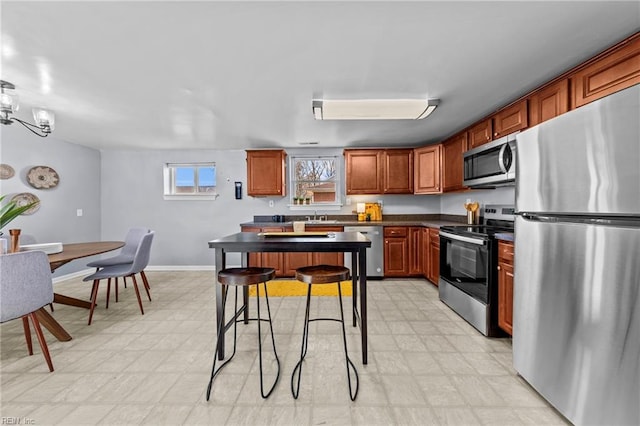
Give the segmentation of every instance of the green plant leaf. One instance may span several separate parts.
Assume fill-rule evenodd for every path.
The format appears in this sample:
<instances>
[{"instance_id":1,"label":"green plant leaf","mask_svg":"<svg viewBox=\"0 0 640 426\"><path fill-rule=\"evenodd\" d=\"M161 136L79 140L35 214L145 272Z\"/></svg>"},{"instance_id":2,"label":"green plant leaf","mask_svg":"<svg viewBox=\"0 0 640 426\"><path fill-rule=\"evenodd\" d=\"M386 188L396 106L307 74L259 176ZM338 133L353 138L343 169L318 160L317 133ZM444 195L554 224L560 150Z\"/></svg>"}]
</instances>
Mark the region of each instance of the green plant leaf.
<instances>
[{"instance_id":1,"label":"green plant leaf","mask_svg":"<svg viewBox=\"0 0 640 426\"><path fill-rule=\"evenodd\" d=\"M6 204L0 208L0 229L2 229L9 223L14 219L40 202L36 201L23 206L17 206L14 201L11 201ZM0 196L0 203L5 197L5 195Z\"/></svg>"}]
</instances>

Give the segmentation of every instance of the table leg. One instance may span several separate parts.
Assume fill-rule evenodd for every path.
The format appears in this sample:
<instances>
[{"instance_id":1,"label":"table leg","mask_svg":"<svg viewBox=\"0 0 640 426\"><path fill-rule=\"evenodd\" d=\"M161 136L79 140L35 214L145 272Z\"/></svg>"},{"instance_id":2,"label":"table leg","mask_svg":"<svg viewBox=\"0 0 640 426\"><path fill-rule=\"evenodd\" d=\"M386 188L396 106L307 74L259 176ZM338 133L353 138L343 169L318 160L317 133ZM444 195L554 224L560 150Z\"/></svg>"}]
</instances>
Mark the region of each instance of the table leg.
<instances>
[{"instance_id":1,"label":"table leg","mask_svg":"<svg viewBox=\"0 0 640 426\"><path fill-rule=\"evenodd\" d=\"M219 344L218 359L223 361L224 357L225 343L224 337L225 333L224 314L224 294L227 290L225 286L221 285L218 281L217 276L218 272L225 268L225 254L223 248L215 248L215 267L216 275L214 283L216 287L216 330L221 330L220 336L217 336L220 340Z\"/></svg>"},{"instance_id":2,"label":"table leg","mask_svg":"<svg viewBox=\"0 0 640 426\"><path fill-rule=\"evenodd\" d=\"M358 281L358 262L357 258L358 252L354 250L351 254L351 263L352 279L352 309L353 323L353 327L357 327L357 311Z\"/></svg>"},{"instance_id":3,"label":"table leg","mask_svg":"<svg viewBox=\"0 0 640 426\"><path fill-rule=\"evenodd\" d=\"M54 294L54 303L57 303L71 306L84 308L89 310L92 304L88 301L83 300L55 293Z\"/></svg>"},{"instance_id":4,"label":"table leg","mask_svg":"<svg viewBox=\"0 0 640 426\"><path fill-rule=\"evenodd\" d=\"M361 248L358 255L359 265L360 297L360 321L362 344L362 351L363 363L364 365L368 364L367 334L368 333L367 324L367 298L366 287L367 283L366 276L366 248Z\"/></svg>"},{"instance_id":5,"label":"table leg","mask_svg":"<svg viewBox=\"0 0 640 426\"><path fill-rule=\"evenodd\" d=\"M35 313L41 325L42 325L53 335L60 341L69 341L73 339L68 333L43 307L36 311Z\"/></svg>"},{"instance_id":6,"label":"table leg","mask_svg":"<svg viewBox=\"0 0 640 426\"><path fill-rule=\"evenodd\" d=\"M243 286L243 302L244 310L243 315L244 325L249 323L249 286ZM244 253L241 253L241 266L245 268L249 266L249 253L248 252Z\"/></svg>"}]
</instances>

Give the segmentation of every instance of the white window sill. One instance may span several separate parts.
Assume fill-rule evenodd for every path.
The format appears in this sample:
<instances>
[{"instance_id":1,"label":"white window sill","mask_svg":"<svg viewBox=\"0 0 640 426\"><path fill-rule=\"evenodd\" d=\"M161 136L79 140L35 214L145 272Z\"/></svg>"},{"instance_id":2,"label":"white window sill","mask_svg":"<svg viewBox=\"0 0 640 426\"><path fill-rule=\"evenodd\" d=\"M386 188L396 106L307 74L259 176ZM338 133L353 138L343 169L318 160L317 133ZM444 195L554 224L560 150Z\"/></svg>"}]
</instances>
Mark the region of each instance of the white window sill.
<instances>
[{"instance_id":1,"label":"white window sill","mask_svg":"<svg viewBox=\"0 0 640 426\"><path fill-rule=\"evenodd\" d=\"M315 211L336 210L340 210L342 206L341 204L316 204L302 205L288 204L289 210L310 211Z\"/></svg>"},{"instance_id":2,"label":"white window sill","mask_svg":"<svg viewBox=\"0 0 640 426\"><path fill-rule=\"evenodd\" d=\"M192 194L179 194L181 195L164 194L163 196L164 200L173 201L192 201L196 200L199 201L203 201L216 200L220 194L204 194L200 195Z\"/></svg>"}]
</instances>

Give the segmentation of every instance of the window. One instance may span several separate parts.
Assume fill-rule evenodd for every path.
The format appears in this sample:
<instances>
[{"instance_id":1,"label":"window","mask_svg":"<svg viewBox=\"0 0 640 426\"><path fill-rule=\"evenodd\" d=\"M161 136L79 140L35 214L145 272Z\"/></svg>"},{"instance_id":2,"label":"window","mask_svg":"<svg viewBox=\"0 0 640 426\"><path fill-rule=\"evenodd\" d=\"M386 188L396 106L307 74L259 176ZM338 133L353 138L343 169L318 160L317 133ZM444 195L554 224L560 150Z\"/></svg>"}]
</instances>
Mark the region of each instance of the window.
<instances>
[{"instance_id":1,"label":"window","mask_svg":"<svg viewBox=\"0 0 640 426\"><path fill-rule=\"evenodd\" d=\"M290 156L291 189L291 205L297 205L334 206L340 206L340 186L338 168L338 161L337 157L299 156Z\"/></svg>"},{"instance_id":2,"label":"window","mask_svg":"<svg viewBox=\"0 0 640 426\"><path fill-rule=\"evenodd\" d=\"M215 163L167 163L164 167L164 193L165 199L214 199L217 197L216 188L216 170Z\"/></svg>"}]
</instances>

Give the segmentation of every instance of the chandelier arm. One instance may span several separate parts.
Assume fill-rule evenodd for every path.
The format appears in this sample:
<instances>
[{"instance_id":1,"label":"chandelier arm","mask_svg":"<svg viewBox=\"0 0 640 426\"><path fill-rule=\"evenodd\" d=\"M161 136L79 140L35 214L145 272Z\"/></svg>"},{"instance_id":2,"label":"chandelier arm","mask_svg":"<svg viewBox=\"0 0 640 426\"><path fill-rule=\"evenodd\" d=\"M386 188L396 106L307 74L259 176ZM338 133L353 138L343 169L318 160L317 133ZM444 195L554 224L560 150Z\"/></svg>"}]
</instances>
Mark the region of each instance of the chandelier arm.
<instances>
[{"instance_id":1,"label":"chandelier arm","mask_svg":"<svg viewBox=\"0 0 640 426\"><path fill-rule=\"evenodd\" d=\"M15 117L10 118L12 121L16 121L23 125L23 126L36 135L40 137L44 138L48 136L48 133L44 132L42 134L34 130L35 129L39 129L42 133L42 128L38 126L24 121Z\"/></svg>"}]
</instances>

